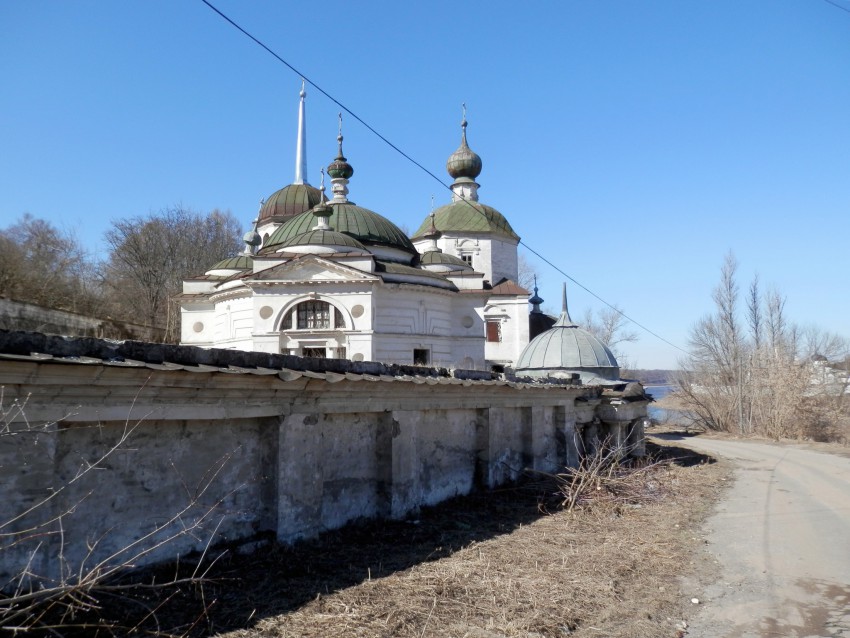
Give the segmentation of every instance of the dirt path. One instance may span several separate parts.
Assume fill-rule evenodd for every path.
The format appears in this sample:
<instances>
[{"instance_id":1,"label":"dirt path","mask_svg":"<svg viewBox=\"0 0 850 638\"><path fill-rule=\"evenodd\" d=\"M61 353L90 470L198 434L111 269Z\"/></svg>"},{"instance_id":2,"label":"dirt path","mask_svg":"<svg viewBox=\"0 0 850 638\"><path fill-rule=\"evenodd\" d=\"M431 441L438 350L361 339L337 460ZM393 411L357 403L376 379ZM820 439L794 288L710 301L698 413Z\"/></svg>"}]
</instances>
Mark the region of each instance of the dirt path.
<instances>
[{"instance_id":1,"label":"dirt path","mask_svg":"<svg viewBox=\"0 0 850 638\"><path fill-rule=\"evenodd\" d=\"M735 484L707 523L706 536L710 550L722 567L722 579L705 589L700 597L701 609L692 619L687 638L850 637L850 459L798 448L763 443L662 435L658 436L731 461L735 464Z\"/></svg>"}]
</instances>

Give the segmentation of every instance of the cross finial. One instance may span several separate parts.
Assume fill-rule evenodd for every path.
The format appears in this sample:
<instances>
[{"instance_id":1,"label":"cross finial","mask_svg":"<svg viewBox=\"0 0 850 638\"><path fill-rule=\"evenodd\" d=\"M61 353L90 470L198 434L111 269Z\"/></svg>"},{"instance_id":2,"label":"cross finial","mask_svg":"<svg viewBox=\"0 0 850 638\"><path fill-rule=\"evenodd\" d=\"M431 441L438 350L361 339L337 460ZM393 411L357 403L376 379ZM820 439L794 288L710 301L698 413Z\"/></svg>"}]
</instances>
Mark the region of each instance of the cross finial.
<instances>
[{"instance_id":1,"label":"cross finial","mask_svg":"<svg viewBox=\"0 0 850 638\"><path fill-rule=\"evenodd\" d=\"M467 125L466 112L466 104L462 102L462 127L465 129Z\"/></svg>"}]
</instances>

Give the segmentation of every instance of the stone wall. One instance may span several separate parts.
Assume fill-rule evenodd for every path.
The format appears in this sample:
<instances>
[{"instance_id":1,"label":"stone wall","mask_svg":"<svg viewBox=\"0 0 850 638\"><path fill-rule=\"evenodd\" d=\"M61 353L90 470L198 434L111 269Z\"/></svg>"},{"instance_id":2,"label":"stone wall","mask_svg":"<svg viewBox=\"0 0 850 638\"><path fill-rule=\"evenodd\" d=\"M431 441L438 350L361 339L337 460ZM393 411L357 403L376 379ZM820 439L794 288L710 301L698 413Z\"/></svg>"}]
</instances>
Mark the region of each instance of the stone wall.
<instances>
[{"instance_id":1,"label":"stone wall","mask_svg":"<svg viewBox=\"0 0 850 638\"><path fill-rule=\"evenodd\" d=\"M134 339L152 341L161 341L165 331L153 327L84 315L68 311L53 309L0 297L0 329L9 330L26 331L73 336L80 336L113 339Z\"/></svg>"},{"instance_id":2,"label":"stone wall","mask_svg":"<svg viewBox=\"0 0 850 638\"><path fill-rule=\"evenodd\" d=\"M550 472L577 462L589 430L598 438L605 430L625 439L646 414L646 401L628 401L595 388L508 382L487 374L250 353L87 339L60 339L0 331L0 483L5 487L0 509L2 533L18 532L0 546L0 579L5 582L29 562L35 575L57 579L63 571L131 558L137 566L203 549L208 543L243 542L265 535L286 542L313 536L363 517L401 517L451 497L517 480L526 468ZM137 557L140 548L156 548Z\"/></svg>"}]
</instances>

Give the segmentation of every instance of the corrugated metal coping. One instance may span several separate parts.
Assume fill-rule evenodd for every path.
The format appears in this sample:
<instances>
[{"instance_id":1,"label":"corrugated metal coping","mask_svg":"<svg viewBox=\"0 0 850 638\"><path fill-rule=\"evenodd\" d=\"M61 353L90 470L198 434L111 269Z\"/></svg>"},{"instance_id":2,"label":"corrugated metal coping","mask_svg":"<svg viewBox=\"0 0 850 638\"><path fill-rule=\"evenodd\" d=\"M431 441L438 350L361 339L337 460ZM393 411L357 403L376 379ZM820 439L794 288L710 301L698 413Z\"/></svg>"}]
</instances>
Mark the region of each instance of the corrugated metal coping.
<instances>
[{"instance_id":1,"label":"corrugated metal coping","mask_svg":"<svg viewBox=\"0 0 850 638\"><path fill-rule=\"evenodd\" d=\"M167 362L155 363L126 359L122 360L114 359L110 360L81 356L57 356L41 353L22 355L0 353L0 360L21 361L40 363L52 363L68 365L99 365L109 367L132 368L144 368L156 371L181 371L196 373L241 374L261 376L276 375L284 382L294 381L302 377L324 380L331 383L342 381L399 382L433 385L492 386L501 386L519 389L539 388L550 389L575 388L579 386L564 384L540 383L530 383L497 379L467 379L452 377L417 376L407 375L375 375L354 373L318 372L303 370L259 368L247 368L235 366L220 367L202 364L186 365Z\"/></svg>"}]
</instances>

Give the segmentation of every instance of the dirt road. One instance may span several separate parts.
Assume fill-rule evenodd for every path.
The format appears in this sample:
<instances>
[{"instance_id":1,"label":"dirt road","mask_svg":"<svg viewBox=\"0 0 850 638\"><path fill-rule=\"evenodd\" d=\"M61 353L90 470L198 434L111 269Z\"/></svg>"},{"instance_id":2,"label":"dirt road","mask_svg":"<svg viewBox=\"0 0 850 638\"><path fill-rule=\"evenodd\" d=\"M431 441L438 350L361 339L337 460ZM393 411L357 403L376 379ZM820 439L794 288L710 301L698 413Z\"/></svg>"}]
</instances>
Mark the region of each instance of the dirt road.
<instances>
[{"instance_id":1,"label":"dirt road","mask_svg":"<svg viewBox=\"0 0 850 638\"><path fill-rule=\"evenodd\" d=\"M692 437L676 441L702 452L728 459L735 464L735 484L709 520L705 532L709 547L722 569L721 579L698 594L700 610L691 618L687 638L850 637L850 459L793 447L762 443Z\"/></svg>"}]
</instances>

